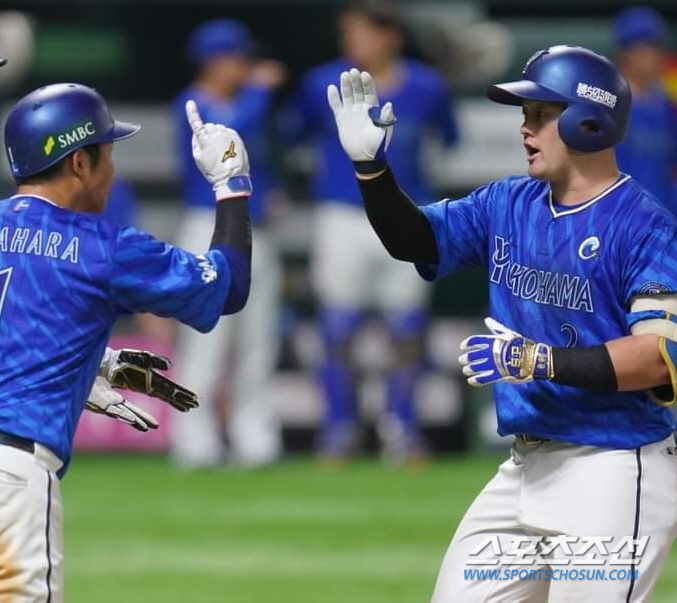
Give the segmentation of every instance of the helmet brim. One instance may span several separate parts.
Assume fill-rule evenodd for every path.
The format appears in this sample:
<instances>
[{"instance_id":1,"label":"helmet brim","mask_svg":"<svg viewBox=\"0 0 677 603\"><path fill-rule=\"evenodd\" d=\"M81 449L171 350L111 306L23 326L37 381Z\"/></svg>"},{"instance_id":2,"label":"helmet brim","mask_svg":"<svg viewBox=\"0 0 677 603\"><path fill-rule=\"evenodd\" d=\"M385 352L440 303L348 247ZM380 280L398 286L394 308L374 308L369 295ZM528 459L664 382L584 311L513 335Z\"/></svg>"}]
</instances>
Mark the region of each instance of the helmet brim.
<instances>
[{"instance_id":1,"label":"helmet brim","mask_svg":"<svg viewBox=\"0 0 677 603\"><path fill-rule=\"evenodd\" d=\"M521 106L524 100L528 100L548 102L568 103L570 100L562 96L529 80L521 80L512 82L502 83L490 86L487 90L487 95L490 100L501 104Z\"/></svg>"},{"instance_id":2,"label":"helmet brim","mask_svg":"<svg viewBox=\"0 0 677 603\"><path fill-rule=\"evenodd\" d=\"M5 57L0 57L0 67L6 64L7 63L7 59L3 58Z\"/></svg>"},{"instance_id":3,"label":"helmet brim","mask_svg":"<svg viewBox=\"0 0 677 603\"><path fill-rule=\"evenodd\" d=\"M110 142L126 139L138 133L141 128L141 125L115 120L114 125L108 136Z\"/></svg>"}]
</instances>

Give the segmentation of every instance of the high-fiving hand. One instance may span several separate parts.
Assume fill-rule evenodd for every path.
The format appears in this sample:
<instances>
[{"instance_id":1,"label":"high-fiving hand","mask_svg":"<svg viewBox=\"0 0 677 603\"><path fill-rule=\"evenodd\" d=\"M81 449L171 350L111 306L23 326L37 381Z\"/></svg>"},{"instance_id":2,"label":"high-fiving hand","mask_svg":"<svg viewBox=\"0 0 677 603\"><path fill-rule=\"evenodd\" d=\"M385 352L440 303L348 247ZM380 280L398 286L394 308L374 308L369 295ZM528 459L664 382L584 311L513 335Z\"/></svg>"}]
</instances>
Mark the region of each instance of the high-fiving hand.
<instances>
[{"instance_id":1,"label":"high-fiving hand","mask_svg":"<svg viewBox=\"0 0 677 603\"><path fill-rule=\"evenodd\" d=\"M192 143L192 153L197 166L214 190L217 201L235 197L250 196L252 192L252 187L248 157L243 141L236 131L219 124L203 123L196 104L193 100L188 100L186 104L186 113L189 124L193 132Z\"/></svg>"},{"instance_id":2,"label":"high-fiving hand","mask_svg":"<svg viewBox=\"0 0 677 603\"><path fill-rule=\"evenodd\" d=\"M376 172L385 167L385 152L392 136L395 119L392 105L389 101L380 109L374 82L370 74L353 68L348 72L343 72L340 77L340 93L335 85L329 85L327 91L328 102L334 114L340 141L346 153L356 165L356 169L362 173Z\"/></svg>"}]
</instances>

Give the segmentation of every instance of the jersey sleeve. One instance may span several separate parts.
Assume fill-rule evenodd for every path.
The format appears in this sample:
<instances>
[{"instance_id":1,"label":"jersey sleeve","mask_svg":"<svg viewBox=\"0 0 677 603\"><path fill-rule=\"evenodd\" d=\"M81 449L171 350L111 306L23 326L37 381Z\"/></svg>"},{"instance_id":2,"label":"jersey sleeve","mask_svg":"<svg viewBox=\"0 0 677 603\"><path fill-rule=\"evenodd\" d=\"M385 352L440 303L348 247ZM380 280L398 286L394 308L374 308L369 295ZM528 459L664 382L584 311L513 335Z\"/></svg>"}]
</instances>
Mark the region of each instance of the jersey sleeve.
<instances>
[{"instance_id":1,"label":"jersey sleeve","mask_svg":"<svg viewBox=\"0 0 677 603\"><path fill-rule=\"evenodd\" d=\"M677 293L677 257L675 253L677 246L677 224L670 218L666 217L659 220L655 220L647 225L646 229L629 246L629 251L624 252L625 260L623 264L622 281L623 300L625 307L629 310L633 297L640 296Z\"/></svg>"},{"instance_id":2,"label":"jersey sleeve","mask_svg":"<svg viewBox=\"0 0 677 603\"><path fill-rule=\"evenodd\" d=\"M173 317L202 332L207 332L215 326L223 310L231 285L231 275L227 259L221 251L213 249L202 255L194 255L181 248L170 245L130 226L119 230L113 244L110 283L110 295L115 310L119 313L149 312L164 317Z\"/></svg>"},{"instance_id":3,"label":"jersey sleeve","mask_svg":"<svg viewBox=\"0 0 677 603\"><path fill-rule=\"evenodd\" d=\"M458 200L446 199L420 208L428 220L433 230L438 251L439 262L435 265L421 264L415 265L419 273L425 280L435 280L443 277L461 267L486 264L488 228L487 206L491 199L492 191L491 185L476 190L466 197Z\"/></svg>"}]
</instances>

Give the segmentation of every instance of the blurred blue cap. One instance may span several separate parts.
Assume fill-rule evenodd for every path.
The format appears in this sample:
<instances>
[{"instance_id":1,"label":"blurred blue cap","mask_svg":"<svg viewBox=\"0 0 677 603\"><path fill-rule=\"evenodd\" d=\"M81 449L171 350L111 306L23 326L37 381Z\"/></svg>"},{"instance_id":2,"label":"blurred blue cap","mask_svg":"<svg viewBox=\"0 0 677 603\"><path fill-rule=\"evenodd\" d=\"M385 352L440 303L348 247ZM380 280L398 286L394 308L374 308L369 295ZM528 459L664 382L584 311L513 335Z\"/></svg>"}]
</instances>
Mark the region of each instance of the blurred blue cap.
<instances>
[{"instance_id":1,"label":"blurred blue cap","mask_svg":"<svg viewBox=\"0 0 677 603\"><path fill-rule=\"evenodd\" d=\"M666 38L666 28L664 20L658 12L651 8L638 6L625 9L615 15L613 26L616 43L619 47L629 47L636 44L649 44L659 46L664 45Z\"/></svg>"},{"instance_id":2,"label":"blurred blue cap","mask_svg":"<svg viewBox=\"0 0 677 603\"><path fill-rule=\"evenodd\" d=\"M217 55L224 54L237 54L248 55L254 52L254 43L248 29L241 23L235 20L223 19L209 21L197 27L190 35L187 46L189 55L192 61L199 65Z\"/></svg>"}]
</instances>

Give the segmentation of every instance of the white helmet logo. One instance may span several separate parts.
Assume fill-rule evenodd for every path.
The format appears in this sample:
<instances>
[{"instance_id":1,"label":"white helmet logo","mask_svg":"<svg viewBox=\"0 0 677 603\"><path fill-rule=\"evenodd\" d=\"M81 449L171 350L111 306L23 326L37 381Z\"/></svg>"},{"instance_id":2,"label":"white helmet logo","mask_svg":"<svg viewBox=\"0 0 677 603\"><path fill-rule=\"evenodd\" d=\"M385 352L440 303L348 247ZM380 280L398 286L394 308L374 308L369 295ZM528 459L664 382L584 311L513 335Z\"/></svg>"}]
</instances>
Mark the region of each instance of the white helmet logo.
<instances>
[{"instance_id":1,"label":"white helmet logo","mask_svg":"<svg viewBox=\"0 0 677 603\"><path fill-rule=\"evenodd\" d=\"M590 259L596 256L600 245L600 240L595 236L590 236L583 241L580 245L578 249L578 256L583 260Z\"/></svg>"}]
</instances>

